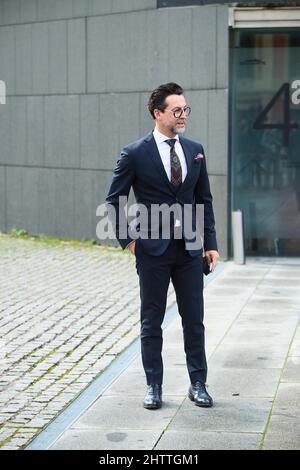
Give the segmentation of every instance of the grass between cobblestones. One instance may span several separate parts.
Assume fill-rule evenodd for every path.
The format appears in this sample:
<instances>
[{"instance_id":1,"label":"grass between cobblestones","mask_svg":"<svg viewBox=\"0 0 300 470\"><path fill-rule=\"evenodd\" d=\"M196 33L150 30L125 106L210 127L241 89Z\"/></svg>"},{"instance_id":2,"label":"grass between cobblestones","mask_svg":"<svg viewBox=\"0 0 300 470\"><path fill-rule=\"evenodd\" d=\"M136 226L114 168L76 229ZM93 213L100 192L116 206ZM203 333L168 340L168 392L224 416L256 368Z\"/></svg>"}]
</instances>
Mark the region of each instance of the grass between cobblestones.
<instances>
[{"instance_id":1,"label":"grass between cobblestones","mask_svg":"<svg viewBox=\"0 0 300 470\"><path fill-rule=\"evenodd\" d=\"M34 235L29 233L23 229L13 229L6 234L0 231L0 236L4 236L26 240L29 240L44 243L50 245L64 245L82 247L88 248L89 247L93 247L97 246L97 241L93 239L89 240L63 239L58 238L44 235ZM113 250L116 251L123 252L122 248L118 246L117 247L113 247L106 245L101 245L101 249L109 251ZM123 253L127 255L128 252L124 251Z\"/></svg>"},{"instance_id":2,"label":"grass between cobblestones","mask_svg":"<svg viewBox=\"0 0 300 470\"><path fill-rule=\"evenodd\" d=\"M107 368L116 357L139 336L139 290L134 258L129 252L118 247L100 246L93 241L64 240L42 236L33 236L22 230L14 230L8 234L0 233L0 326L1 330L0 351L0 449L22 449L80 394L98 376ZM168 306L175 302L174 292L170 288Z\"/></svg>"}]
</instances>

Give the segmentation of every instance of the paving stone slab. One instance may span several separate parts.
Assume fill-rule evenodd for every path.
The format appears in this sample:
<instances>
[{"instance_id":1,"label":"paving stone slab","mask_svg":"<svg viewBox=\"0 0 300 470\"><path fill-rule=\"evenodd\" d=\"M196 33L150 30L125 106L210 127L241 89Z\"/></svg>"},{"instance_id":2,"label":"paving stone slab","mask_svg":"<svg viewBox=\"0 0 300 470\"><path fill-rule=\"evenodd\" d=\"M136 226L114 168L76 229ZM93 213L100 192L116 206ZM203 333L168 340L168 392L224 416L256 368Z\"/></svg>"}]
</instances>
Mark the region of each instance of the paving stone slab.
<instances>
[{"instance_id":1,"label":"paving stone slab","mask_svg":"<svg viewBox=\"0 0 300 470\"><path fill-rule=\"evenodd\" d=\"M282 368L284 364L287 347L279 345L271 345L267 348L261 347L259 343L253 344L246 344L229 342L229 344L224 344L216 350L210 359L210 367L219 367L254 369L277 368Z\"/></svg>"},{"instance_id":2,"label":"paving stone slab","mask_svg":"<svg viewBox=\"0 0 300 470\"><path fill-rule=\"evenodd\" d=\"M220 368L211 367L208 372L208 377L207 381L209 385L209 389L211 393L216 400L219 398L225 398L234 396L238 396L242 398L267 397L273 398L278 382L280 378L281 370L280 368L272 369Z\"/></svg>"},{"instance_id":3,"label":"paving stone slab","mask_svg":"<svg viewBox=\"0 0 300 470\"><path fill-rule=\"evenodd\" d=\"M148 430L146 431L141 429L131 430L126 429L125 431L117 428L109 427L105 429L90 430L88 429L72 429L67 431L51 448L51 450L126 450L130 449L141 450L150 450L154 447L160 436L160 432L155 430Z\"/></svg>"},{"instance_id":4,"label":"paving stone slab","mask_svg":"<svg viewBox=\"0 0 300 470\"><path fill-rule=\"evenodd\" d=\"M283 433L283 432L278 433L272 432L268 432L263 445L263 450L300 450L299 435L293 431L294 432L287 432Z\"/></svg>"},{"instance_id":5,"label":"paving stone slab","mask_svg":"<svg viewBox=\"0 0 300 470\"><path fill-rule=\"evenodd\" d=\"M155 450L177 450L181 449L188 450L258 450L262 435L258 433L250 433L208 432L203 432L199 426L198 432L180 431L173 431L167 430L163 435L155 447Z\"/></svg>"},{"instance_id":6,"label":"paving stone slab","mask_svg":"<svg viewBox=\"0 0 300 470\"><path fill-rule=\"evenodd\" d=\"M137 398L136 402L139 404L143 401L146 390L146 383L144 371L140 368L130 368L117 379L105 392L102 396L128 396ZM180 366L176 365L176 367L167 367L164 376L164 381L162 386L163 392L163 400L165 396L178 396L183 398L187 395L189 384L188 372L185 363ZM176 386L174 386L174 377L176 377ZM133 389L132 384L135 384Z\"/></svg>"},{"instance_id":7,"label":"paving stone slab","mask_svg":"<svg viewBox=\"0 0 300 470\"><path fill-rule=\"evenodd\" d=\"M140 398L129 396L101 396L90 409L85 412L83 416L72 425L72 429L100 428L107 427L122 429L138 429L149 430L158 429L163 430L176 413L178 408L182 402L182 398L171 396L164 396L164 405L161 409L155 410L155 418L154 420L153 410L146 410L142 405L144 396Z\"/></svg>"},{"instance_id":8,"label":"paving stone slab","mask_svg":"<svg viewBox=\"0 0 300 470\"><path fill-rule=\"evenodd\" d=\"M300 409L300 382L296 383L285 383L281 382L278 389L275 402L276 407L288 409Z\"/></svg>"},{"instance_id":9,"label":"paving stone slab","mask_svg":"<svg viewBox=\"0 0 300 470\"><path fill-rule=\"evenodd\" d=\"M281 379L282 382L289 382L300 383L300 353L299 356L289 356L285 365L285 366Z\"/></svg>"},{"instance_id":10,"label":"paving stone slab","mask_svg":"<svg viewBox=\"0 0 300 470\"><path fill-rule=\"evenodd\" d=\"M263 433L269 414L272 404L272 400L267 398L255 398L255 400L251 400L238 397L224 398L215 399L213 408L204 408L198 407L188 399L186 399L178 412L168 427L169 430L175 430L179 431L185 429L194 430L208 431L237 432L246 432Z\"/></svg>"},{"instance_id":11,"label":"paving stone slab","mask_svg":"<svg viewBox=\"0 0 300 470\"><path fill-rule=\"evenodd\" d=\"M287 433L293 432L299 439L300 433L300 409L291 408L293 409L283 408L275 406L272 411L272 414L268 426L268 430L267 435L273 433L277 434L281 433L283 435ZM300 447L300 440L299 445Z\"/></svg>"}]
</instances>

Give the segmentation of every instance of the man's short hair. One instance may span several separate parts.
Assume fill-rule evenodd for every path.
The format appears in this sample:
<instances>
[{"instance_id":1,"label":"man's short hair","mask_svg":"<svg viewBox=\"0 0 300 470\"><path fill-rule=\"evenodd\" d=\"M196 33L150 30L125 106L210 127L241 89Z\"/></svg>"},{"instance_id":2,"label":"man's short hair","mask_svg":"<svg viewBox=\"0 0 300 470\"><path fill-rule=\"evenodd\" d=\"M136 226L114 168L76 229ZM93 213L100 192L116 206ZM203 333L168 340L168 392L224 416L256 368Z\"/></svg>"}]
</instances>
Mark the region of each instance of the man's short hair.
<instances>
[{"instance_id":1,"label":"man's short hair","mask_svg":"<svg viewBox=\"0 0 300 470\"><path fill-rule=\"evenodd\" d=\"M152 92L149 99L148 104L148 108L153 118L155 118L154 113L154 109L158 109L163 112L167 108L166 99L169 95L182 95L184 91L181 86L173 82L163 84L158 87L154 90Z\"/></svg>"}]
</instances>

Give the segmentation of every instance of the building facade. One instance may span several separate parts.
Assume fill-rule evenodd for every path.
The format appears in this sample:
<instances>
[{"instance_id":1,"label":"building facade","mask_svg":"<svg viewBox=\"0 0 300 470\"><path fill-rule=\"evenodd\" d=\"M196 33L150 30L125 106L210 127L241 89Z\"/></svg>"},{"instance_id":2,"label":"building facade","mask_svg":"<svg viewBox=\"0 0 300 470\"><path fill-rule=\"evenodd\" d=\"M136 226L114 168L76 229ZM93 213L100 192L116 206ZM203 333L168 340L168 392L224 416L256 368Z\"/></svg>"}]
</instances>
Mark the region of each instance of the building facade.
<instances>
[{"instance_id":1,"label":"building facade","mask_svg":"<svg viewBox=\"0 0 300 470\"><path fill-rule=\"evenodd\" d=\"M96 239L97 206L104 202L115 164L122 146L144 135L154 126L146 105L150 91L162 82L175 81L183 86L188 103L192 108L186 135L202 143L205 148L214 203L220 252L224 258L231 256L231 210L240 209L244 212L246 253L258 255L300 255L300 131L298 121L300 105L300 64L299 58L300 28L300 5L294 2L233 3L189 0L0 0L0 79L6 86L6 104L0 104L0 229L5 232L15 228L22 228L33 234L45 234L67 238Z\"/></svg>"}]
</instances>

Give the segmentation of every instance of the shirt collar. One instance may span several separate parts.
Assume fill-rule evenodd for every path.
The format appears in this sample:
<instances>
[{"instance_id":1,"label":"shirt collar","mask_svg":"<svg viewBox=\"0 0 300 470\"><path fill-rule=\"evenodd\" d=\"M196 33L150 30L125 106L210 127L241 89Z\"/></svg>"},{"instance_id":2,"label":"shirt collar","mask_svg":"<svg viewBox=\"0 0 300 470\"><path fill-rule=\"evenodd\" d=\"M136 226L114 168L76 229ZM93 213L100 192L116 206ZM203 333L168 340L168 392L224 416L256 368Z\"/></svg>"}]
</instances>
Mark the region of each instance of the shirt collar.
<instances>
[{"instance_id":1,"label":"shirt collar","mask_svg":"<svg viewBox=\"0 0 300 470\"><path fill-rule=\"evenodd\" d=\"M165 142L165 141L170 139L170 137L165 136L165 135L158 131L156 127L155 128L153 131L153 135L157 143L160 143ZM179 141L179 137L177 133L173 138Z\"/></svg>"}]
</instances>

